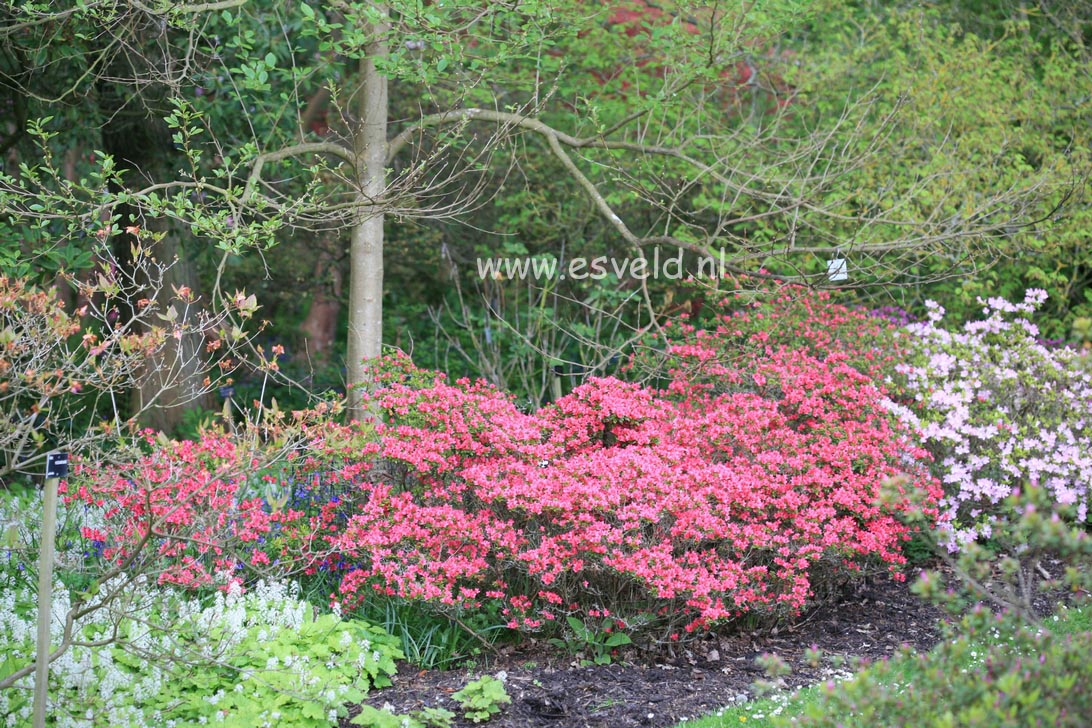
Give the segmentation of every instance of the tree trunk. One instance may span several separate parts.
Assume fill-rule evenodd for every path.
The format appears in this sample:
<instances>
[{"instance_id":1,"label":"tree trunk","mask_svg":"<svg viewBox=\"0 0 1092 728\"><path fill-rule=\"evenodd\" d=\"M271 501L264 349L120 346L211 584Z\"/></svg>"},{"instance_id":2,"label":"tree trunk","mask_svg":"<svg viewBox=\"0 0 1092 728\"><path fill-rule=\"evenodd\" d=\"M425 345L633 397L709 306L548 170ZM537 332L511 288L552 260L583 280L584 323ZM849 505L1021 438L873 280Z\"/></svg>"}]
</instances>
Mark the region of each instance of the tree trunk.
<instances>
[{"instance_id":1,"label":"tree trunk","mask_svg":"<svg viewBox=\"0 0 1092 728\"><path fill-rule=\"evenodd\" d=\"M358 197L363 209L351 232L347 360L348 405L350 418L361 419L366 416L363 406L363 395L368 383L365 361L380 356L382 348L382 325L384 217L382 205L386 182L388 94L387 79L377 68L376 60L388 56L387 35L390 23L382 22L373 27L374 37L360 66L360 78L357 90L357 128L354 135ZM388 17L387 6L378 6L383 16Z\"/></svg>"},{"instance_id":2,"label":"tree trunk","mask_svg":"<svg viewBox=\"0 0 1092 728\"><path fill-rule=\"evenodd\" d=\"M157 259L164 263L178 259L165 273L161 285L154 293L158 307L164 312L174 303L180 314L179 323L188 331L179 338L167 337L165 345L158 356L148 361L149 376L142 383L134 409L140 412L141 426L172 433L182 424L185 410L212 405L203 383L205 374L204 339L198 319L199 309L189 310L187 320L175 299L174 290L186 287L199 291L197 270L181 248L177 233L169 221L157 219L148 222L150 227L167 231L153 249Z\"/></svg>"},{"instance_id":3,"label":"tree trunk","mask_svg":"<svg viewBox=\"0 0 1092 728\"><path fill-rule=\"evenodd\" d=\"M186 334L177 340L173 338L146 363L148 378L131 397L129 414L136 415L141 426L172 433L182 424L185 411L212 403L204 393L205 362L202 335L199 331ZM177 160L169 129L148 110L124 98L102 95L100 101L108 120L101 129L103 148L134 183L168 179ZM119 263L125 265L129 260L131 248L137 241L127 229L131 225L164 235L151 250L156 260L168 267L161 281L148 281L149 289L142 295L154 299L161 310L166 312L175 297L174 289L186 287L197 293L201 289L196 268L183 251L178 229L166 218L146 219L130 205L120 205L116 211L120 218L112 241ZM196 319L177 323L195 326ZM128 301L128 306L135 310L137 301ZM120 311L121 317L128 317L132 312ZM195 317L200 314L194 309L189 315Z\"/></svg>"},{"instance_id":4,"label":"tree trunk","mask_svg":"<svg viewBox=\"0 0 1092 728\"><path fill-rule=\"evenodd\" d=\"M314 274L310 305L304 321L300 324L300 332L304 338L305 350L312 367L321 367L328 362L330 351L336 340L338 318L341 306L342 286L342 274L339 263L329 251L328 246L341 243L336 237L337 233L325 232L315 243L318 250ZM325 238L334 238L328 242Z\"/></svg>"}]
</instances>

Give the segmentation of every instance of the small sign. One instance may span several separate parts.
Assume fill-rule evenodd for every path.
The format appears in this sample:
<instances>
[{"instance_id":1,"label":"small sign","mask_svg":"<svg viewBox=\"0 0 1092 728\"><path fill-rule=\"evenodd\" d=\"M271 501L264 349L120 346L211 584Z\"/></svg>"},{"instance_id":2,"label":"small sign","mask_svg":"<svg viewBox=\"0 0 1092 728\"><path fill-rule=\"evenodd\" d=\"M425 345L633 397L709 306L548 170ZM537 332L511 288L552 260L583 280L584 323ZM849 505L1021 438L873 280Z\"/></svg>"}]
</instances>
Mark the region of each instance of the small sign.
<instances>
[{"instance_id":1,"label":"small sign","mask_svg":"<svg viewBox=\"0 0 1092 728\"><path fill-rule=\"evenodd\" d=\"M68 453L58 452L47 453L45 478L49 479L54 478L65 478L68 474L68 469L69 459Z\"/></svg>"},{"instance_id":2,"label":"small sign","mask_svg":"<svg viewBox=\"0 0 1092 728\"><path fill-rule=\"evenodd\" d=\"M837 257L828 261L827 272L829 281L841 281L848 279L848 268L846 259L841 257Z\"/></svg>"},{"instance_id":3,"label":"small sign","mask_svg":"<svg viewBox=\"0 0 1092 728\"><path fill-rule=\"evenodd\" d=\"M219 388L219 393L222 399L227 399L231 398L234 394L234 386L223 386Z\"/></svg>"}]
</instances>

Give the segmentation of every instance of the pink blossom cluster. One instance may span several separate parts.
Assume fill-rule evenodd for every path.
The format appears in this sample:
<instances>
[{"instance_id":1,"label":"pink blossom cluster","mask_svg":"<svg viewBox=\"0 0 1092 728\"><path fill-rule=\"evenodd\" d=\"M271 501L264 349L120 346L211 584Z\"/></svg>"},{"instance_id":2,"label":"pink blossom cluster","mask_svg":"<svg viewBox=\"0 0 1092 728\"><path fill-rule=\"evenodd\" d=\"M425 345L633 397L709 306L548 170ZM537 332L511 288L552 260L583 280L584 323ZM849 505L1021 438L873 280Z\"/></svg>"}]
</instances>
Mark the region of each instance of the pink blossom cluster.
<instances>
[{"instance_id":1,"label":"pink blossom cluster","mask_svg":"<svg viewBox=\"0 0 1092 728\"><path fill-rule=\"evenodd\" d=\"M944 309L931 301L928 320L906 327L906 336L915 356L900 368L905 406L894 408L933 454L945 491L941 519L947 545L953 552L970 540L990 536L995 519L1005 517L1001 503L1017 489L1034 483L1047 489L1060 505L1074 506L1081 522L1087 518L1089 487L1092 482L1092 379L1078 364L1076 351L1047 348L1037 341L1038 329L1030 319L1047 296L1042 290L1029 290L1021 304L994 297L982 302L982 318L967 322L958 330L943 329Z\"/></svg>"},{"instance_id":2,"label":"pink blossom cluster","mask_svg":"<svg viewBox=\"0 0 1092 728\"><path fill-rule=\"evenodd\" d=\"M223 435L208 435L198 440L174 441L147 431L143 436L148 453L120 466L100 467L77 461L72 478L65 484L63 499L67 505L82 504L100 509L102 520L110 526L109 533L99 529L87 529L83 536L103 544L101 555L108 561L154 572L160 582L192 588L217 583L225 585L240 581L238 554L254 548L283 515L270 513L261 497L241 498L240 485L255 468L249 452L233 439Z\"/></svg>"}]
</instances>

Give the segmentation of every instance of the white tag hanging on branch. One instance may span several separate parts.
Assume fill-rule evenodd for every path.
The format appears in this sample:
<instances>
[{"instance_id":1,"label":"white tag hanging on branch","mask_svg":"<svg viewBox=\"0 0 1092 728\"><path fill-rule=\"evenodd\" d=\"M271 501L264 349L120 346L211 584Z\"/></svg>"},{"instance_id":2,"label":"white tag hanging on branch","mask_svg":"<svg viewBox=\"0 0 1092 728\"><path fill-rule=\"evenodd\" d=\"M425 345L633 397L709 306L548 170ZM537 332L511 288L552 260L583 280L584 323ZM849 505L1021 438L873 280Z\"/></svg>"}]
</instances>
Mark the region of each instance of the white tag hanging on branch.
<instances>
[{"instance_id":1,"label":"white tag hanging on branch","mask_svg":"<svg viewBox=\"0 0 1092 728\"><path fill-rule=\"evenodd\" d=\"M836 253L835 257L827 261L827 270L828 280L834 282L843 281L848 279L848 266L847 261L840 253Z\"/></svg>"}]
</instances>

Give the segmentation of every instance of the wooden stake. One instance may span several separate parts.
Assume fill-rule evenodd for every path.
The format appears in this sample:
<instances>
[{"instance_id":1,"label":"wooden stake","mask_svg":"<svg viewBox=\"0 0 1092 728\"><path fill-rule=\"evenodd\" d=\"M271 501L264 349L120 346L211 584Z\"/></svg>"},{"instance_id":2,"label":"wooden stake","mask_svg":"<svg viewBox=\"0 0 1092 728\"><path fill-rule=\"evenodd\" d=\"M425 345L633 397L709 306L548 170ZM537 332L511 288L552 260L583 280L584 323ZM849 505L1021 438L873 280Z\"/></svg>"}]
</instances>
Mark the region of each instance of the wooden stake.
<instances>
[{"instance_id":1,"label":"wooden stake","mask_svg":"<svg viewBox=\"0 0 1092 728\"><path fill-rule=\"evenodd\" d=\"M58 487L60 478L67 475L68 457L63 453L50 453L47 457L46 477L43 489L43 519L40 537L36 671L33 710L33 728L45 728L47 706L52 587L52 578L55 556Z\"/></svg>"}]
</instances>

